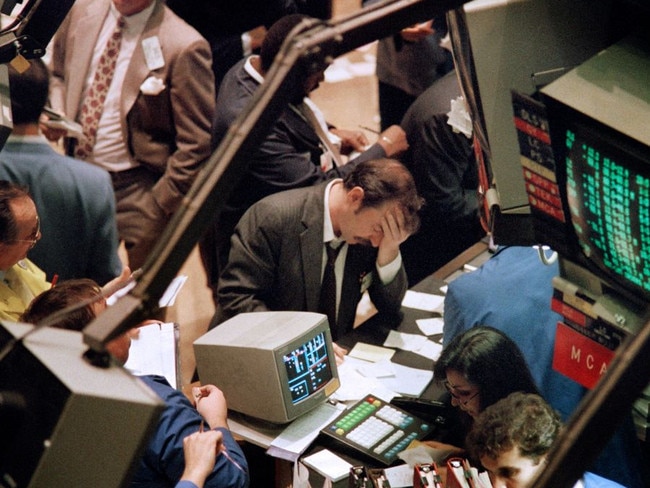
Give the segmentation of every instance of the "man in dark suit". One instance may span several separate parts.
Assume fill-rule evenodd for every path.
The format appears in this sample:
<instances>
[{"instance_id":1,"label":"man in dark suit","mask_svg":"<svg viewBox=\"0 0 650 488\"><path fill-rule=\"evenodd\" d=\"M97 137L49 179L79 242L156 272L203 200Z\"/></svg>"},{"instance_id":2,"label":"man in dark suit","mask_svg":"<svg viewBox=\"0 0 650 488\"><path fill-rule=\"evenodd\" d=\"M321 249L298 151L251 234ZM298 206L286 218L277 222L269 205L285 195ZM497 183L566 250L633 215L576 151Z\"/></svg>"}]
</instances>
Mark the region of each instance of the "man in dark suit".
<instances>
[{"instance_id":1,"label":"man in dark suit","mask_svg":"<svg viewBox=\"0 0 650 488\"><path fill-rule=\"evenodd\" d=\"M89 96L100 71L96 69L104 58L105 47L123 21L120 47L106 97L96 129L96 142L82 158L107 169L111 174L116 198L119 235L125 242L131 268L141 267L210 154L210 129L214 111L215 98L210 47L202 36L178 17L160 0L78 0L55 35L52 53L52 107L81 123L85 100L93 99Z\"/></svg>"},{"instance_id":2,"label":"man in dark suit","mask_svg":"<svg viewBox=\"0 0 650 488\"><path fill-rule=\"evenodd\" d=\"M416 99L407 111L401 123L409 139L409 148L401 160L414 175L419 194L427 201L421 216L421 227L417 234L410 237L401 248L411 287L438 269L466 249L480 240L485 233L481 227L478 210L478 169L472 146L472 141L462 133L454 131L448 123L451 101L461 95L461 90L454 70L438 80Z\"/></svg>"},{"instance_id":3,"label":"man in dark suit","mask_svg":"<svg viewBox=\"0 0 650 488\"><path fill-rule=\"evenodd\" d=\"M195 28L210 44L213 57L213 69L217 90L228 70L241 59L259 50L260 44L268 28L282 16L298 12L295 0L266 0L262 2L255 0L166 0L167 6L183 19Z\"/></svg>"},{"instance_id":4,"label":"man in dark suit","mask_svg":"<svg viewBox=\"0 0 650 488\"><path fill-rule=\"evenodd\" d=\"M404 131L398 126L391 127L381 134L376 143L364 151L367 141L362 132L337 129L325 126L323 119L321 135L317 134L314 123L308 120L308 114L318 110L308 98L308 94L317 88L323 77L323 70L312 74L305 79L301 90L296 90L295 98L284 111L254 154L248 170L232 193L217 221L201 243L201 253L208 280L216 302L216 290L219 274L227 262L231 235L239 219L252 204L266 196L281 191L309 186L349 173L359 161L396 156L408 148ZM228 72L219 90L213 134L213 145L217 147L236 118L248 104L267 73L288 34L301 22L308 27L313 19L297 14L284 17L272 25L265 38L259 56L254 55L239 62ZM340 152L363 151L359 156L339 167L334 165L332 155L323 142L324 135L332 140L333 145L340 144Z\"/></svg>"},{"instance_id":5,"label":"man in dark suit","mask_svg":"<svg viewBox=\"0 0 650 488\"><path fill-rule=\"evenodd\" d=\"M412 176L399 161L383 159L359 163L345 178L310 188L292 190L267 197L251 207L240 221L233 236L232 247L228 263L221 276L218 289L219 307L212 326L241 312L272 310L314 311L322 313L321 284L325 269L327 245L337 248L338 252L334 266L336 277L336 318L329 322L334 340L352 328L357 305L364 291L368 290L371 299L380 313L396 314L407 288L406 274L401 263L399 246L419 225L418 211L422 201L417 194Z\"/></svg>"}]
</instances>

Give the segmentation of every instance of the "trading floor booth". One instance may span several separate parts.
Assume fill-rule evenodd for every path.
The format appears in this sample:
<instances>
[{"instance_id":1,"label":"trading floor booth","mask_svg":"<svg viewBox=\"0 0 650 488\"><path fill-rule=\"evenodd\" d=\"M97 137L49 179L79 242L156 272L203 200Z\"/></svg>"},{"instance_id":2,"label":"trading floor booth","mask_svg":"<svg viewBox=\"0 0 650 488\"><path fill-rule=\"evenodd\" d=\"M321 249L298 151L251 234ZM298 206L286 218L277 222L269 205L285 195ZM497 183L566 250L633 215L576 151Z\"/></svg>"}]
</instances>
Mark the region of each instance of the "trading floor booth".
<instances>
[{"instance_id":1,"label":"trading floor booth","mask_svg":"<svg viewBox=\"0 0 650 488\"><path fill-rule=\"evenodd\" d=\"M485 164L487 182L484 215L498 245L500 216L510 207L530 206L536 244L548 244L561 255L562 280L552 285L556 305L566 314L558 327L574 335L576 318L584 321L582 336L611 351L604 372L571 416L561 442L535 486L570 487L592 463L617 427L613 419L624 419L650 377L650 327L646 324L647 286L646 252L650 241L650 196L646 195L649 163L647 121L650 108L647 38L619 43L621 28L631 35L650 12L642 2L532 0L492 2L452 0L385 0L340 20L314 23L309 30L287 39L278 57L247 109L242 113L206 165L143 268L143 274L132 290L79 334L72 336L43 329L24 339L21 325L3 324L0 347L9 345L0 359L0 372L16 377L16 355L27 355L36 366L20 373L26 385L46 376L57 389L58 409L51 410L53 418L45 432L31 438L52 453L69 445L69 439L52 426L68 424L68 406L81 409L75 419L106 411L107 396L121 406L134 401L143 412L141 418L153 418L159 407L146 389L118 368L98 369L85 359L104 355L106 342L155 312L160 297L247 168L249 157L304 76L331 63L335 57L413 24L447 14L459 77L474 124L477 155ZM380 344L394 327L410 327L417 317L407 309L397 323L375 316L349 338ZM547 66L533 66L531 87L510 86L510 80L499 76L525 71L508 61L550 59L556 54L568 56ZM49 477L45 455L41 462L32 462L21 476L27 486L42 486L39 469ZM92 392L90 400L76 390L86 390L110 378L113 385L124 385L117 391ZM422 291L441 296L443 272L422 283ZM63 378L72 372L61 366L63 353L88 377ZM515 113L509 88L515 88L525 101L525 109ZM582 43L584 37L601 31L616 37ZM506 39L503 28L516 26L524 30L518 38ZM73 422L74 428L64 431L80 441L88 437L77 429L85 424ZM547 85L546 70L563 67L560 78ZM500 133L503 113L512 124L508 138ZM537 86L544 84L542 102L529 96ZM312 337L304 350L320 350L320 339ZM129 473L107 486L124 486ZM50 355L53 344L56 351L54 363L39 357ZM302 344L279 355L283 358L301 350ZM432 399L441 392L433 388L422 393ZM28 393L28 409L37 404L37 398ZM3 472L17 472L13 460ZM504 99L508 109L490 105ZM139 425L143 438L151 424ZM134 457L143 443L131 446ZM603 47L608 47L603 57L594 55ZM604 22L597 20L604 13L612 14ZM480 56L482 50L489 53L489 61ZM296 395L303 394L300 386L291 391ZM84 480L80 485L102 486ZM296 369L304 366L293 358Z\"/></svg>"}]
</instances>

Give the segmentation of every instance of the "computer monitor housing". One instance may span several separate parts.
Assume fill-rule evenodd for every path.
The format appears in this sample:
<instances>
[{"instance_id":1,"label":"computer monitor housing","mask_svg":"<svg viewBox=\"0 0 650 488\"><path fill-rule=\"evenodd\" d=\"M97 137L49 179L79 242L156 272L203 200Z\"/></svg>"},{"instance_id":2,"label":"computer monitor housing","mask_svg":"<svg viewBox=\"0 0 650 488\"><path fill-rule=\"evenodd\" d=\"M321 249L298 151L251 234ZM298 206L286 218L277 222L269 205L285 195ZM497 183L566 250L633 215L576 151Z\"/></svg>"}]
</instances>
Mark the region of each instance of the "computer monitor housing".
<instances>
[{"instance_id":1,"label":"computer monitor housing","mask_svg":"<svg viewBox=\"0 0 650 488\"><path fill-rule=\"evenodd\" d=\"M564 222L542 212L536 212L536 233L540 241L548 244L568 259L587 269L602 279L604 284L620 294L644 303L650 299L650 132L648 121L650 114L650 52L634 39L630 38L611 46L542 90L547 113L555 164L555 175L562 203Z\"/></svg>"},{"instance_id":2,"label":"computer monitor housing","mask_svg":"<svg viewBox=\"0 0 650 488\"><path fill-rule=\"evenodd\" d=\"M541 85L585 61L611 43L612 17L615 2L607 0L475 0L462 6L465 12L491 154L491 165L499 192L501 209L505 211L526 206L528 202L519 159L519 149L516 131L512 121L511 89L530 95Z\"/></svg>"},{"instance_id":3,"label":"computer monitor housing","mask_svg":"<svg viewBox=\"0 0 650 488\"><path fill-rule=\"evenodd\" d=\"M325 315L308 312L255 312L241 314L221 324L195 341L194 346L198 375L202 384L214 384L224 392L229 408L254 418L278 424L289 422L324 402L340 386L329 326Z\"/></svg>"},{"instance_id":4,"label":"computer monitor housing","mask_svg":"<svg viewBox=\"0 0 650 488\"><path fill-rule=\"evenodd\" d=\"M119 366L101 368L91 365L81 357L87 348L83 345L81 332L46 328L36 332L14 346L0 361L0 394L14 398L13 406L0 402L0 485L34 488L73 487L121 488L128 485L140 457L157 425L164 406L162 400L142 382ZM0 325L0 348L31 330L34 326L3 321Z\"/></svg>"}]
</instances>

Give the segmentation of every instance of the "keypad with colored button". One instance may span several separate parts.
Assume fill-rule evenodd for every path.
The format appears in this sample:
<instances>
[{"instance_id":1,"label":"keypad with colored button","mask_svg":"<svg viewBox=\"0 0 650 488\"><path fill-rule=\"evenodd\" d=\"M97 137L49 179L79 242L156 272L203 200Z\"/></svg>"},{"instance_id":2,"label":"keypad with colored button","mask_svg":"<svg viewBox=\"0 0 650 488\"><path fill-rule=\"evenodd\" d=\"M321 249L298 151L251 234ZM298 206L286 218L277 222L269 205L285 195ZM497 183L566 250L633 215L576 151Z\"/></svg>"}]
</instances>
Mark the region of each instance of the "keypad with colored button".
<instances>
[{"instance_id":1,"label":"keypad with colored button","mask_svg":"<svg viewBox=\"0 0 650 488\"><path fill-rule=\"evenodd\" d=\"M373 396L369 395L349 408L330 424L322 430L322 432L347 445L379 461L387 466L397 459L397 454L406 448L414 440L423 438L427 434L432 431L433 426L403 410Z\"/></svg>"}]
</instances>

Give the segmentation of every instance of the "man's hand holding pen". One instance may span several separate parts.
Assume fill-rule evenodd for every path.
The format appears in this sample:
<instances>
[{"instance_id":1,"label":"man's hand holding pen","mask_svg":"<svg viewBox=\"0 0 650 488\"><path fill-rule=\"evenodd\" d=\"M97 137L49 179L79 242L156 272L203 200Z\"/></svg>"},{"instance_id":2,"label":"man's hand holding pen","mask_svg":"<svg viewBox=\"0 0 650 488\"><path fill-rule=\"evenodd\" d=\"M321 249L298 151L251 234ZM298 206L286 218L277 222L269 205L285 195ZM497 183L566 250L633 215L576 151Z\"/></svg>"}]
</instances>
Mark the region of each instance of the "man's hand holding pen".
<instances>
[{"instance_id":1,"label":"man's hand holding pen","mask_svg":"<svg viewBox=\"0 0 650 488\"><path fill-rule=\"evenodd\" d=\"M222 391L214 385L205 385L192 388L192 396L196 407L198 411L212 429L219 427L228 428L227 421L227 403Z\"/></svg>"},{"instance_id":2,"label":"man's hand holding pen","mask_svg":"<svg viewBox=\"0 0 650 488\"><path fill-rule=\"evenodd\" d=\"M215 432L219 434L218 443L215 448L217 454L221 454L240 470L244 471L243 467L231 457L223 443L223 436L221 432L215 431L212 429L221 428L228 428L227 421L227 405L223 392L214 385L207 385L192 387L192 394L193 402L198 411L208 424L210 428L209 432ZM202 421L199 428L199 434L204 433L204 422Z\"/></svg>"}]
</instances>

